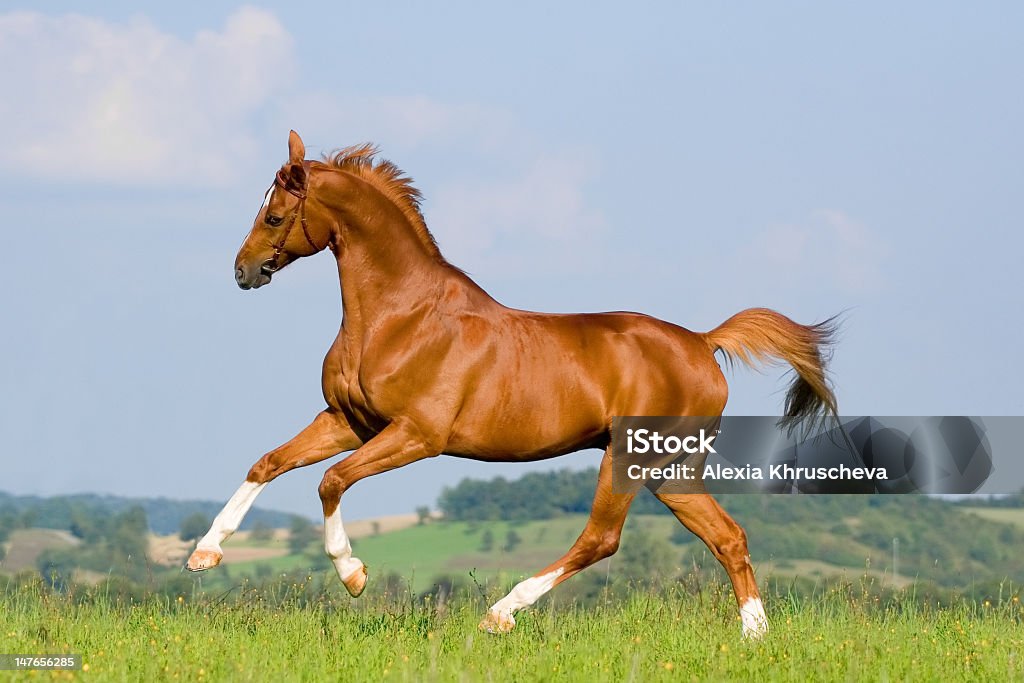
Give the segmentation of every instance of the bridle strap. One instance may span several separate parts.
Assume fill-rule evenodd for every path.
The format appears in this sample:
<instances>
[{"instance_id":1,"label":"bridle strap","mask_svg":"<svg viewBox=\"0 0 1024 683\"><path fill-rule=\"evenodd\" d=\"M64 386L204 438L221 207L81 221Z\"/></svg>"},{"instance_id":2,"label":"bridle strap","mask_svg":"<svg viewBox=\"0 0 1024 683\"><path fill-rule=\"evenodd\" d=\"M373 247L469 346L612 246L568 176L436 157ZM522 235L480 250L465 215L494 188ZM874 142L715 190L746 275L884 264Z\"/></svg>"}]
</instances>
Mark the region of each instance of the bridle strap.
<instances>
[{"instance_id":1,"label":"bridle strap","mask_svg":"<svg viewBox=\"0 0 1024 683\"><path fill-rule=\"evenodd\" d=\"M274 186L278 187L284 191L298 198L298 203L284 232L281 239L274 246L274 258L276 263L277 258L283 250L291 231L295 224L297 217L304 236L309 245L317 252L329 245L330 241L322 247L318 246L309 233L305 212L305 203L307 198L310 174L310 162L303 162L306 181L303 187L297 189L289 183L289 179L284 173L284 169L279 169L275 177Z\"/></svg>"}]
</instances>

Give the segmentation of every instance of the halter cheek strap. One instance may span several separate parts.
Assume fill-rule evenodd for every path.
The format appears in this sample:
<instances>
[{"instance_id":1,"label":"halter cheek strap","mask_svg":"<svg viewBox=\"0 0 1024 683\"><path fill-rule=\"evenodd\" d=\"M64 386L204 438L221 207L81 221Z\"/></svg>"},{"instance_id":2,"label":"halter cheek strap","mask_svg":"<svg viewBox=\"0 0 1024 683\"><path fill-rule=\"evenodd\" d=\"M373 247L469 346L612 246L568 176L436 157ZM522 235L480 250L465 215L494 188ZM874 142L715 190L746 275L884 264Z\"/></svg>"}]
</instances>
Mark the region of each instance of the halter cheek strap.
<instances>
[{"instance_id":1,"label":"halter cheek strap","mask_svg":"<svg viewBox=\"0 0 1024 683\"><path fill-rule=\"evenodd\" d=\"M274 246L274 257L275 263L283 250L290 233L298 218L304 236L309 245L317 252L326 247L330 241L322 247L318 246L312 238L309 232L305 212L305 204L307 197L310 172L309 162L303 162L306 181L303 187L295 188L289 183L283 169L279 169L275 177L274 186L278 187L284 191L298 198L298 203L280 240Z\"/></svg>"}]
</instances>

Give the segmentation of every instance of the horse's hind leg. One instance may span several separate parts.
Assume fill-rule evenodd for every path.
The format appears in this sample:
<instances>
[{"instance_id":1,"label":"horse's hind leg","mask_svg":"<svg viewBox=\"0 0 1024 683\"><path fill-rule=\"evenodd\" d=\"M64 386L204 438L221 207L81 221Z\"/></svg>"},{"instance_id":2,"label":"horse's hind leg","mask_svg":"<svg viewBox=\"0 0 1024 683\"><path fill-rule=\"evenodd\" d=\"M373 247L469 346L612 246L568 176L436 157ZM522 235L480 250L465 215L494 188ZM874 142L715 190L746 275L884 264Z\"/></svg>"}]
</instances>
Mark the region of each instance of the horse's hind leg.
<instances>
[{"instance_id":1,"label":"horse's hind leg","mask_svg":"<svg viewBox=\"0 0 1024 683\"><path fill-rule=\"evenodd\" d=\"M531 605L553 587L594 563L615 553L618 547L623 524L635 494L615 494L612 490L612 472L611 451L609 446L601 463L597 487L590 517L583 532L569 551L560 559L533 576L517 584L508 595L493 605L480 625L480 629L495 633L509 632L515 626L514 613L518 610Z\"/></svg>"},{"instance_id":2,"label":"horse's hind leg","mask_svg":"<svg viewBox=\"0 0 1024 683\"><path fill-rule=\"evenodd\" d=\"M331 411L324 411L315 418L313 422L287 443L269 452L253 465L243 483L214 520L208 533L200 540L185 566L191 571L202 571L218 565L223 557L221 544L235 532L256 498L265 486L275 478L292 469L316 463L345 451L358 447L362 442L351 429L344 417Z\"/></svg>"},{"instance_id":3,"label":"horse's hind leg","mask_svg":"<svg viewBox=\"0 0 1024 683\"><path fill-rule=\"evenodd\" d=\"M709 494L657 494L658 498L669 508L680 522L702 540L726 570L732 583L740 610L744 637L758 638L768 631L768 626L749 557L745 532Z\"/></svg>"}]
</instances>

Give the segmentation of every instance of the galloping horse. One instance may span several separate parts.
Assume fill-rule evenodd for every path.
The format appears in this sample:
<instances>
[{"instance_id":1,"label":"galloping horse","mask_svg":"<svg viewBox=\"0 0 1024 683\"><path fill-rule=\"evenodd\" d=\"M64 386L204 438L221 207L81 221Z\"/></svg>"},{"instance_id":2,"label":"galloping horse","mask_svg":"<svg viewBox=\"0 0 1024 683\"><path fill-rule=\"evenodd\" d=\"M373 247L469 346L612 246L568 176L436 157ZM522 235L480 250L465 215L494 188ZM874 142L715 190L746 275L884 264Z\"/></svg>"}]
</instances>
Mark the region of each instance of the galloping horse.
<instances>
[{"instance_id":1,"label":"galloping horse","mask_svg":"<svg viewBox=\"0 0 1024 683\"><path fill-rule=\"evenodd\" d=\"M241 289L260 288L289 263L329 247L337 260L343 300L343 324L323 363L322 388L327 407L292 440L260 457L191 555L186 566L195 572L216 566L222 559L221 545L235 530L261 490L272 480L294 468L310 465L347 451L355 451L326 470L319 488L325 522L325 548L349 594L360 596L368 579L365 565L353 555L339 509L342 493L361 479L442 454L491 462L540 460L588 448L605 449L590 517L580 537L562 558L517 585L488 611L480 627L495 633L513 629L515 612L534 603L553 587L615 551L634 494L613 492L610 437L613 416L638 415L720 416L727 402L727 385L715 356L716 350L747 364L784 360L796 371L786 398L784 423L791 425L836 411L836 401L826 381L822 353L834 330L828 322L805 327L767 308L742 311L709 333L697 333L645 315L624 312L565 315L544 314L506 308L443 258L419 211L420 194L393 163L377 160L372 145L350 147L318 161L307 161L300 136L289 133L289 159L279 171L235 260L235 278ZM705 544L728 572L739 607L744 635L756 637L768 631L742 528L707 494L666 494L657 496Z\"/></svg>"}]
</instances>

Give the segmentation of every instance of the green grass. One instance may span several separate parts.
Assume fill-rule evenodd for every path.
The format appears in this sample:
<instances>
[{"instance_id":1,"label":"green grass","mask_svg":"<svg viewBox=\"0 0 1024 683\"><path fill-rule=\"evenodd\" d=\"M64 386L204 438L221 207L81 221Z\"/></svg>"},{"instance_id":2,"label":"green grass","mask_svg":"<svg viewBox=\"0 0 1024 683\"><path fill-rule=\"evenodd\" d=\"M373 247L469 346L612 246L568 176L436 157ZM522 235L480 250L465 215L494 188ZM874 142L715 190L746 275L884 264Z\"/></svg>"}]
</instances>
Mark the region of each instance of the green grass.
<instances>
[{"instance_id":1,"label":"green grass","mask_svg":"<svg viewBox=\"0 0 1024 683\"><path fill-rule=\"evenodd\" d=\"M707 587L698 598L677 588L661 593L634 591L624 601L586 609L548 599L538 609L521 614L516 631L503 637L480 633L476 628L484 602L468 595L439 610L428 604L353 603L333 589L309 596L297 585L293 593L276 600L252 593L229 601L147 600L135 605L112 604L101 598L83 602L25 587L0 597L0 650L12 653L82 653L88 669L81 678L92 681L232 681L387 680L391 681L724 680L840 681L859 680L1020 680L1024 675L1024 634L1019 603L943 609L894 604L887 608L844 590L803 602L782 598L767 601L773 631L760 643L742 641L734 606L724 586ZM39 678L21 673L14 680Z\"/></svg>"}]
</instances>

